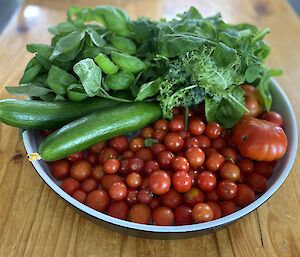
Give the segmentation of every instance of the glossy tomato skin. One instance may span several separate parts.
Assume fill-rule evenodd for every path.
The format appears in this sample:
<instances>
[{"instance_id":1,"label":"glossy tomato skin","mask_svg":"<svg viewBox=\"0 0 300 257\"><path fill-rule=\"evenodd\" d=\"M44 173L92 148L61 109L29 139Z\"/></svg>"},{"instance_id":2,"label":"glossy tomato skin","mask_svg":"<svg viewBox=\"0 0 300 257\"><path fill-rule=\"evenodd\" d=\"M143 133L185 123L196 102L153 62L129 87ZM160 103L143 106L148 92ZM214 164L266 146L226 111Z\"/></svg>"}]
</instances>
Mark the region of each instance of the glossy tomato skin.
<instances>
[{"instance_id":1,"label":"glossy tomato skin","mask_svg":"<svg viewBox=\"0 0 300 257\"><path fill-rule=\"evenodd\" d=\"M190 166L188 160L185 158L181 156L177 156L179 157L176 157L172 160L171 165L174 171L183 171L187 172L188 171Z\"/></svg>"},{"instance_id":2,"label":"glossy tomato skin","mask_svg":"<svg viewBox=\"0 0 300 257\"><path fill-rule=\"evenodd\" d=\"M207 171L202 171L204 172L200 172L197 176L197 184L201 191L205 192L209 192L214 190L216 186L217 182L217 179L215 175L211 172Z\"/></svg>"},{"instance_id":3,"label":"glossy tomato skin","mask_svg":"<svg viewBox=\"0 0 300 257\"><path fill-rule=\"evenodd\" d=\"M238 186L237 184L238 190L236 196L235 195L234 200L238 206L243 207L247 206L255 200L255 194L254 192L248 185L244 184L239 184Z\"/></svg>"},{"instance_id":4,"label":"glossy tomato skin","mask_svg":"<svg viewBox=\"0 0 300 257\"><path fill-rule=\"evenodd\" d=\"M88 161L84 160L79 160L75 162L74 162L70 168L70 176L80 182L89 177L92 173L92 166Z\"/></svg>"},{"instance_id":5,"label":"glossy tomato skin","mask_svg":"<svg viewBox=\"0 0 300 257\"><path fill-rule=\"evenodd\" d=\"M184 171L177 171L177 172L173 174L172 179L172 184L174 188L177 192L182 193L186 192L191 188L192 184L192 179L188 173Z\"/></svg>"},{"instance_id":6,"label":"glossy tomato skin","mask_svg":"<svg viewBox=\"0 0 300 257\"><path fill-rule=\"evenodd\" d=\"M85 191L79 189L75 191L74 191L72 195L72 197L76 199L78 201L82 203L84 203L86 199L87 195Z\"/></svg>"},{"instance_id":7,"label":"glossy tomato skin","mask_svg":"<svg viewBox=\"0 0 300 257\"><path fill-rule=\"evenodd\" d=\"M168 192L160 196L160 201L162 205L172 209L174 209L178 206L181 205L182 201L182 196L178 192L171 188Z\"/></svg>"},{"instance_id":8,"label":"glossy tomato skin","mask_svg":"<svg viewBox=\"0 0 300 257\"><path fill-rule=\"evenodd\" d=\"M263 119L271 122L277 125L278 126L283 127L284 125L284 120L282 116L278 113L273 111L271 111L263 113L262 118Z\"/></svg>"},{"instance_id":9,"label":"glossy tomato skin","mask_svg":"<svg viewBox=\"0 0 300 257\"><path fill-rule=\"evenodd\" d=\"M154 194L161 195L169 191L171 184L171 180L169 176L166 172L161 170L157 170L157 171L152 172L148 178L148 182L149 188Z\"/></svg>"},{"instance_id":10,"label":"glossy tomato skin","mask_svg":"<svg viewBox=\"0 0 300 257\"><path fill-rule=\"evenodd\" d=\"M118 201L120 202L114 202L109 205L107 210L107 214L113 217L121 219L126 220L128 215L129 209L127 204L123 201Z\"/></svg>"},{"instance_id":11,"label":"glossy tomato skin","mask_svg":"<svg viewBox=\"0 0 300 257\"><path fill-rule=\"evenodd\" d=\"M83 151L79 151L79 152L74 153L67 157L68 161L72 163L77 162L75 161L82 160L84 157L84 153Z\"/></svg>"},{"instance_id":12,"label":"glossy tomato skin","mask_svg":"<svg viewBox=\"0 0 300 257\"><path fill-rule=\"evenodd\" d=\"M74 191L80 188L80 185L78 181L70 177L66 177L68 178L65 178L62 182L60 186L65 192L71 195L72 195Z\"/></svg>"},{"instance_id":13,"label":"glossy tomato skin","mask_svg":"<svg viewBox=\"0 0 300 257\"><path fill-rule=\"evenodd\" d=\"M51 163L50 164L50 170L52 175L57 179L62 179L66 178L69 174L69 168L70 166L68 161L64 159L62 160L55 161Z\"/></svg>"},{"instance_id":14,"label":"glossy tomato skin","mask_svg":"<svg viewBox=\"0 0 300 257\"><path fill-rule=\"evenodd\" d=\"M213 218L214 220L222 217L222 212L220 207L216 202L210 201L205 203L213 210Z\"/></svg>"},{"instance_id":15,"label":"glossy tomato skin","mask_svg":"<svg viewBox=\"0 0 300 257\"><path fill-rule=\"evenodd\" d=\"M173 225L174 221L174 216L173 212L170 208L163 206L162 206L154 209L152 215L154 225L155 224L161 226L168 226Z\"/></svg>"},{"instance_id":16,"label":"glossy tomato skin","mask_svg":"<svg viewBox=\"0 0 300 257\"><path fill-rule=\"evenodd\" d=\"M233 141L239 150L242 156L253 160L260 161L273 161L281 158L285 154L287 147L288 141L285 133L282 128L270 122L263 120L258 119L251 117L245 117L233 128Z\"/></svg>"},{"instance_id":17,"label":"glossy tomato skin","mask_svg":"<svg viewBox=\"0 0 300 257\"><path fill-rule=\"evenodd\" d=\"M92 191L97 189L98 185L98 183L96 179L90 177L90 178L85 179L81 184L81 189L88 194L89 193Z\"/></svg>"},{"instance_id":18,"label":"glossy tomato skin","mask_svg":"<svg viewBox=\"0 0 300 257\"><path fill-rule=\"evenodd\" d=\"M108 143L109 147L114 148L119 154L123 152L128 149L129 145L129 143L127 137L123 136L118 136L108 141Z\"/></svg>"},{"instance_id":19,"label":"glossy tomato skin","mask_svg":"<svg viewBox=\"0 0 300 257\"><path fill-rule=\"evenodd\" d=\"M255 173L250 174L247 178L246 183L256 192L261 193L266 191L267 189L267 180L264 176L259 173L253 172Z\"/></svg>"},{"instance_id":20,"label":"glossy tomato skin","mask_svg":"<svg viewBox=\"0 0 300 257\"><path fill-rule=\"evenodd\" d=\"M108 207L110 199L108 193L104 190L100 189L96 189L89 194L86 199L86 205L98 211L103 211Z\"/></svg>"},{"instance_id":21,"label":"glossy tomato skin","mask_svg":"<svg viewBox=\"0 0 300 257\"><path fill-rule=\"evenodd\" d=\"M235 202L236 201L230 200L226 200L228 201L223 201L219 203L219 205L221 209L222 213L222 216L226 216L231 214L237 210L237 206Z\"/></svg>"},{"instance_id":22,"label":"glossy tomato skin","mask_svg":"<svg viewBox=\"0 0 300 257\"><path fill-rule=\"evenodd\" d=\"M184 141L182 137L177 133L171 132L173 133L168 133L164 138L164 143L167 148L168 149L173 152L178 152L182 149L184 145Z\"/></svg>"},{"instance_id":23,"label":"glossy tomato skin","mask_svg":"<svg viewBox=\"0 0 300 257\"><path fill-rule=\"evenodd\" d=\"M147 224L150 222L151 216L151 208L147 205L139 203L134 205L130 208L128 215L128 217L130 221L142 224Z\"/></svg>"},{"instance_id":24,"label":"glossy tomato skin","mask_svg":"<svg viewBox=\"0 0 300 257\"><path fill-rule=\"evenodd\" d=\"M204 201L204 196L203 192L198 189L199 188L193 187L191 189L184 193L183 197L183 201L185 205L192 207L198 203L200 203Z\"/></svg>"},{"instance_id":25,"label":"glossy tomato skin","mask_svg":"<svg viewBox=\"0 0 300 257\"><path fill-rule=\"evenodd\" d=\"M177 206L174 212L174 216L175 224L178 225L188 225L193 223L192 213L192 209L190 207L183 205Z\"/></svg>"},{"instance_id":26,"label":"glossy tomato skin","mask_svg":"<svg viewBox=\"0 0 300 257\"><path fill-rule=\"evenodd\" d=\"M214 216L213 210L211 208L208 204L203 203L199 203L195 205L192 210L192 214L193 220L197 223L205 222L213 220Z\"/></svg>"},{"instance_id":27,"label":"glossy tomato skin","mask_svg":"<svg viewBox=\"0 0 300 257\"><path fill-rule=\"evenodd\" d=\"M228 179L224 179L218 183L217 189L217 193L222 199L226 200L230 200L234 198L236 196L237 192L237 185L232 181Z\"/></svg>"}]
</instances>

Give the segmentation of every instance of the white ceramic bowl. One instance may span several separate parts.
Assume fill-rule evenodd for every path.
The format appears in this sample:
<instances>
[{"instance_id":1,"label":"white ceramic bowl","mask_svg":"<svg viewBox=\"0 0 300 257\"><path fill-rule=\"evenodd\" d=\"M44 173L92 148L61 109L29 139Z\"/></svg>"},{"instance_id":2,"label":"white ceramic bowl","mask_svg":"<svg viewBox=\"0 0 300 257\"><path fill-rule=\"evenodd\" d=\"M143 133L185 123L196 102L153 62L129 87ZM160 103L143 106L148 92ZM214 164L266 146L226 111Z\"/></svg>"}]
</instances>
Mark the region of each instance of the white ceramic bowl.
<instances>
[{"instance_id":1,"label":"white ceramic bowl","mask_svg":"<svg viewBox=\"0 0 300 257\"><path fill-rule=\"evenodd\" d=\"M102 225L111 229L124 232L133 235L154 238L179 238L195 236L196 234L206 233L210 230L218 228L237 220L253 211L261 205L278 190L289 174L294 162L296 156L298 140L297 122L291 105L285 93L277 83L273 80L271 88L273 99L272 109L282 114L285 120L285 131L287 135L289 143L287 151L284 157L278 163L275 168L273 175L268 182L268 190L263 194L257 198L254 202L232 214L219 219L204 223L180 226L166 226L144 225L118 219L94 210L76 200L62 190L59 186L58 182L52 177L47 164L43 161L36 161L32 162L33 166L40 176L48 186L72 207L84 215ZM36 152L41 139L39 132L32 130L28 130L23 133L24 143L27 153L31 153Z\"/></svg>"}]
</instances>

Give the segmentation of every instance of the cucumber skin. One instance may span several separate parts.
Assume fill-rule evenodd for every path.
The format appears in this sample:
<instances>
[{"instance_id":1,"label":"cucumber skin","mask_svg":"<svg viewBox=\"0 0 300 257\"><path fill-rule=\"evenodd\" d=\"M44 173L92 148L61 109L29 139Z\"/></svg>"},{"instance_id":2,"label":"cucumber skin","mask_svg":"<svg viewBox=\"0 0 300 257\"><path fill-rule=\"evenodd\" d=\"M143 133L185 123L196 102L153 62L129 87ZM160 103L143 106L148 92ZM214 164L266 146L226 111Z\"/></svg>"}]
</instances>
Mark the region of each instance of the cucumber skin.
<instances>
[{"instance_id":1,"label":"cucumber skin","mask_svg":"<svg viewBox=\"0 0 300 257\"><path fill-rule=\"evenodd\" d=\"M21 128L28 129L32 128L37 129L51 129L60 127L70 122L93 112L112 106L119 104L120 102L108 99L100 98L91 98L93 99L88 99L81 102L63 102L65 101L48 102L36 100L28 100L6 99L0 101L0 121L8 125Z\"/></svg>"},{"instance_id":2,"label":"cucumber skin","mask_svg":"<svg viewBox=\"0 0 300 257\"><path fill-rule=\"evenodd\" d=\"M119 135L130 133L142 128L160 118L162 114L161 109L158 104L150 103L135 102L133 103L126 103L93 113L68 124L46 137L39 147L38 153L43 160L48 161L53 161L61 159L68 156L73 153L84 150L100 141L106 140Z\"/></svg>"}]
</instances>

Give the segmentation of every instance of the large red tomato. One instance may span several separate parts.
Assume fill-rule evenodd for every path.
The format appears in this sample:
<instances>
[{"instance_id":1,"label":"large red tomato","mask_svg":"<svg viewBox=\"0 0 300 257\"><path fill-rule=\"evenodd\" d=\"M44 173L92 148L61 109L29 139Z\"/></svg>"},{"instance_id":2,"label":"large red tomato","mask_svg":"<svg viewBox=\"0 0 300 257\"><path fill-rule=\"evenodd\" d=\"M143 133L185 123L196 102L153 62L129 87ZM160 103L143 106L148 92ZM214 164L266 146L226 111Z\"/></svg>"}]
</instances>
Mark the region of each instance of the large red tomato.
<instances>
[{"instance_id":1,"label":"large red tomato","mask_svg":"<svg viewBox=\"0 0 300 257\"><path fill-rule=\"evenodd\" d=\"M239 150L242 156L258 161L271 161L282 158L285 153L287 148L288 141L284 130L280 127L268 121L246 116L234 127L232 139L235 144Z\"/></svg>"}]
</instances>

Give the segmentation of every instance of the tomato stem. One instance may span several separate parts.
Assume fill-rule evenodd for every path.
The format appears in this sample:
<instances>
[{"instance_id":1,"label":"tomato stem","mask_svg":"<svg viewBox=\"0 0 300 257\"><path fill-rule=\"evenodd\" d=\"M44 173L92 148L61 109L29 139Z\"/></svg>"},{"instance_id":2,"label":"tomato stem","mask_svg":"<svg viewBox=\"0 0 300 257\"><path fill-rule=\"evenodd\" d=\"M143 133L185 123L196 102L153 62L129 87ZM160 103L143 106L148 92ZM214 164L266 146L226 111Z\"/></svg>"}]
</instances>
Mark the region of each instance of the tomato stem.
<instances>
[{"instance_id":1,"label":"tomato stem","mask_svg":"<svg viewBox=\"0 0 300 257\"><path fill-rule=\"evenodd\" d=\"M188 120L189 116L188 118L189 114L189 108L187 105L185 108L185 121L184 128L187 132L188 126Z\"/></svg>"}]
</instances>

